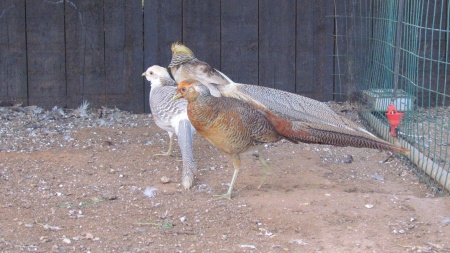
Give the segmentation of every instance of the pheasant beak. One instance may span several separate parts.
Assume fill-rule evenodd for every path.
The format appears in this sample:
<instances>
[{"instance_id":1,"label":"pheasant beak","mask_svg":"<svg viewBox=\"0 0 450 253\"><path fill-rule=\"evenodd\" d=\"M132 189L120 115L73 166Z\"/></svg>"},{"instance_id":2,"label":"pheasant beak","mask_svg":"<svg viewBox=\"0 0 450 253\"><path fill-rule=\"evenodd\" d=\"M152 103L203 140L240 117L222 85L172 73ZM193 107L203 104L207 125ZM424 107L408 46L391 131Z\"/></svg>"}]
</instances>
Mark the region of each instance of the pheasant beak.
<instances>
[{"instance_id":1,"label":"pheasant beak","mask_svg":"<svg viewBox=\"0 0 450 253\"><path fill-rule=\"evenodd\" d=\"M146 76L146 72L142 73L141 77L142 76Z\"/></svg>"},{"instance_id":2,"label":"pheasant beak","mask_svg":"<svg viewBox=\"0 0 450 253\"><path fill-rule=\"evenodd\" d=\"M181 98L182 96L182 94L180 93L176 93L173 98L173 100L176 100Z\"/></svg>"}]
</instances>

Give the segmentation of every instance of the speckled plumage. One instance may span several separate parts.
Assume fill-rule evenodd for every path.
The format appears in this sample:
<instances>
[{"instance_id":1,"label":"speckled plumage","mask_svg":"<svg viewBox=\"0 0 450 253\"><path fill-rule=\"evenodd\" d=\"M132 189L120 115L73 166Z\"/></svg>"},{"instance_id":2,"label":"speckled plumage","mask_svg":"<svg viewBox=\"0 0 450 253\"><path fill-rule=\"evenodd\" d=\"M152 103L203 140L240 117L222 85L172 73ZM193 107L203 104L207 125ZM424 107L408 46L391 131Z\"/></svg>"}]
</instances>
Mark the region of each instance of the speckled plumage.
<instances>
[{"instance_id":1,"label":"speckled plumage","mask_svg":"<svg viewBox=\"0 0 450 253\"><path fill-rule=\"evenodd\" d=\"M176 134L178 138L178 143L181 149L183 164L182 184L187 190L192 186L194 179L194 173L196 169L193 154L193 135L195 134L195 130L190 123L187 114L187 100L172 100L176 92L176 84L165 68L156 65L149 68L143 74L151 84L151 89L149 99L150 107L154 121L160 128L168 132L170 140L169 149L164 155L170 155L172 151L173 135Z\"/></svg>"}]
</instances>

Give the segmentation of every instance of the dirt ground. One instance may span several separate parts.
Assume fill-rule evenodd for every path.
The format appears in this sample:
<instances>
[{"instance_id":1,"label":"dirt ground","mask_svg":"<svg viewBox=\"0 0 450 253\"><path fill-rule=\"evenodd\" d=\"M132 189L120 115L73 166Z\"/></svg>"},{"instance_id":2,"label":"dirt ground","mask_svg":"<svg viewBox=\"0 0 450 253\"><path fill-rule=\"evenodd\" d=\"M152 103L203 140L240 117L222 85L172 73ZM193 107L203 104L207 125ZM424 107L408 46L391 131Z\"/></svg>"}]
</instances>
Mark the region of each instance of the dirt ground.
<instances>
[{"instance_id":1,"label":"dirt ground","mask_svg":"<svg viewBox=\"0 0 450 253\"><path fill-rule=\"evenodd\" d=\"M73 117L60 111L61 117L43 117L45 112L3 109L2 126L10 124L20 116L26 120L16 124L16 132L3 128L0 152L0 252L450 252L450 198L433 196L401 159L377 150L349 148L281 142L268 146L264 153L273 171L259 190L258 186L263 176L258 159L251 155L243 156L243 168L237 180L232 200L214 200L214 195L224 193L232 176L233 169L229 157L218 151L197 135L194 150L198 169L193 189L187 191L180 185L181 173L180 150L175 148L175 157L153 156L166 150L168 145L167 135L155 125L149 115L124 114L109 125L105 119L97 124L80 127L71 121L87 122L106 115ZM52 121L55 126L71 126L70 131L44 131L40 120Z\"/></svg>"}]
</instances>

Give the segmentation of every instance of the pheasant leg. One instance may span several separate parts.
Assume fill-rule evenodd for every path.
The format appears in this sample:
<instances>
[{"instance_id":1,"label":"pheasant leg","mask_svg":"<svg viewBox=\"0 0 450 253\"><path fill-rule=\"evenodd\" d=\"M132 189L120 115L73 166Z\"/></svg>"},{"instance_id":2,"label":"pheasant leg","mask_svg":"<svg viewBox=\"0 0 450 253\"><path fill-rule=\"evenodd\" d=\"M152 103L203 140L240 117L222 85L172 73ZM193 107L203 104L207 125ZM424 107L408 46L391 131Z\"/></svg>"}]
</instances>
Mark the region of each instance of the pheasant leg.
<instances>
[{"instance_id":1,"label":"pheasant leg","mask_svg":"<svg viewBox=\"0 0 450 253\"><path fill-rule=\"evenodd\" d=\"M169 133L169 147L167 151L168 152L157 154L154 155L156 156L172 156L173 144L174 140L173 133Z\"/></svg>"},{"instance_id":2,"label":"pheasant leg","mask_svg":"<svg viewBox=\"0 0 450 253\"><path fill-rule=\"evenodd\" d=\"M227 193L224 193L226 194L216 196L216 200L221 199L227 199L231 200L231 196L234 185L240 169L241 163L239 155L234 155L233 158L234 171Z\"/></svg>"},{"instance_id":3,"label":"pheasant leg","mask_svg":"<svg viewBox=\"0 0 450 253\"><path fill-rule=\"evenodd\" d=\"M267 161L264 157L262 153L260 151L259 153L259 160L262 166L263 172L263 178L262 178L260 183L258 187L259 190L262 185L263 185L267 178L267 176L271 174L271 169Z\"/></svg>"}]
</instances>

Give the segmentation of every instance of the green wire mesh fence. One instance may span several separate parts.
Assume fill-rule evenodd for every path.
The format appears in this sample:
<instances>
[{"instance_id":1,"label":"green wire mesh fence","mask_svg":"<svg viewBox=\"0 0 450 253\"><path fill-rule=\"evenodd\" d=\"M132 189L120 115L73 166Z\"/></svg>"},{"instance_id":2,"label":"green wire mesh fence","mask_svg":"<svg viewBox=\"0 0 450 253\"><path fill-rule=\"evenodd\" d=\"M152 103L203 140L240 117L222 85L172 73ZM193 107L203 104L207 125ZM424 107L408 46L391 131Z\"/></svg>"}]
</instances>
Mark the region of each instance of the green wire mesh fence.
<instances>
[{"instance_id":1,"label":"green wire mesh fence","mask_svg":"<svg viewBox=\"0 0 450 253\"><path fill-rule=\"evenodd\" d=\"M409 162L418 175L437 193L448 195L450 188L450 163L448 159L449 147L450 85L447 85L450 79L450 4L448 0L335 0L335 71L336 95L342 99L358 101L361 105L359 111L364 121L381 136L410 149ZM389 124L385 114L390 103L394 105L398 111L404 112L404 116L396 132L399 138L392 138L389 132Z\"/></svg>"}]
</instances>

